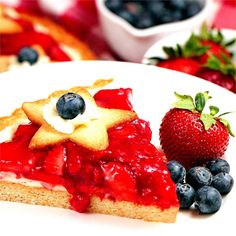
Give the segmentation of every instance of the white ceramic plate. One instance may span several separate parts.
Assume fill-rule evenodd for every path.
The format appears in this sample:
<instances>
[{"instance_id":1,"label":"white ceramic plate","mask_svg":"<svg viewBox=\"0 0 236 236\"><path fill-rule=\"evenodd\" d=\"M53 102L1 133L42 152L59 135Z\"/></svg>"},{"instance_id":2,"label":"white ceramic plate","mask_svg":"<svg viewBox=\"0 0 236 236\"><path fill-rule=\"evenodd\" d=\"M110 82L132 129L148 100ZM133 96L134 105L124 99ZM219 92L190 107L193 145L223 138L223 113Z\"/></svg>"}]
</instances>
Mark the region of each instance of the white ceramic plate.
<instances>
[{"instance_id":1,"label":"white ceramic plate","mask_svg":"<svg viewBox=\"0 0 236 236\"><path fill-rule=\"evenodd\" d=\"M173 93L175 91L186 94L194 94L199 91L204 91L208 90L213 97L212 102L220 107L222 112L234 110L236 102L236 95L208 82L180 73L145 65L113 62L77 62L75 63L61 63L41 66L37 66L1 74L0 77L0 116L9 114L24 101L34 100L45 97L51 92L58 89L66 89L72 86L85 84L89 85L96 79L113 77L115 79L110 87L129 87L133 88L133 102L136 110L141 117L151 122L154 137L153 142L158 145L158 131L161 119L170 108L172 103L175 99ZM224 198L222 207L218 213L210 216L200 216L193 211L179 212L177 222L173 224L153 223L117 217L94 214L81 214L68 210L38 206L33 206L22 204L7 202L0 202L0 220L1 224L0 231L0 235L35 235L113 235L176 235L177 231L181 235L198 235L203 232L205 236L207 232L215 233L225 232L226 229L231 230L235 228L235 222L234 217L236 210L236 186L228 196ZM226 156L231 165L231 173L236 180L236 161L235 157L236 149L236 139L231 138L229 147ZM236 132L236 115L234 114L227 116Z\"/></svg>"},{"instance_id":2,"label":"white ceramic plate","mask_svg":"<svg viewBox=\"0 0 236 236\"><path fill-rule=\"evenodd\" d=\"M177 33L167 36L164 38L158 41L149 48L145 54L142 60L142 63L147 64L148 62L148 60L146 59L153 57L159 57L164 58L167 56L166 55L163 50L164 45L165 46L170 47L175 47L177 43L178 44L183 45L191 35L191 31L184 31ZM226 41L236 38L236 30L232 30L224 29L221 31L224 36L226 40ZM233 60L236 65L236 44L233 44L235 45L228 49L234 54Z\"/></svg>"}]
</instances>

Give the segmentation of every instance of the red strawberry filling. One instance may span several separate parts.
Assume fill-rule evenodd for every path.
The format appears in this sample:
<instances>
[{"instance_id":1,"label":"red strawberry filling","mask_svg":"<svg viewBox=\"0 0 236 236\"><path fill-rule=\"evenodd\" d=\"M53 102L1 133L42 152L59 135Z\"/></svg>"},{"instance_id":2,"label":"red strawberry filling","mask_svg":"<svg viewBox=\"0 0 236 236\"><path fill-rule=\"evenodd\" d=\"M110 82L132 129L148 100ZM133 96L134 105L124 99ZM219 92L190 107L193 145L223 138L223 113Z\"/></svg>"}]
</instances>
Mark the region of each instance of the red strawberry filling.
<instances>
[{"instance_id":1,"label":"red strawberry filling","mask_svg":"<svg viewBox=\"0 0 236 236\"><path fill-rule=\"evenodd\" d=\"M26 47L30 47L34 45L39 45L41 46L52 61L69 61L71 60L69 56L63 51L55 40L48 34L40 32L35 31L32 24L28 21L21 19L14 20L23 27L24 31L24 32L20 33L6 34L1 34L0 37L1 37L0 44L0 55L17 55L21 48Z\"/></svg>"},{"instance_id":2,"label":"red strawberry filling","mask_svg":"<svg viewBox=\"0 0 236 236\"><path fill-rule=\"evenodd\" d=\"M132 96L132 90L129 88L124 88L126 89L121 88L119 89L115 89L117 90L111 89L101 90L97 92L94 96L94 100L95 99L98 106L106 108L115 108L119 109L130 110L132 111L133 109L132 105L130 101L130 97ZM117 98L115 99L114 100L114 95Z\"/></svg>"},{"instance_id":3,"label":"red strawberry filling","mask_svg":"<svg viewBox=\"0 0 236 236\"><path fill-rule=\"evenodd\" d=\"M95 196L108 199L115 201L120 201L124 200L133 202L138 204L159 206L162 209L166 209L172 206L178 206L178 202L175 190L175 186L171 179L170 175L166 168L166 162L162 153L160 152L150 143L152 134L148 122L140 119L137 119L131 122L127 122L108 130L109 140L109 145L106 150L94 152L84 148L72 142L68 141L47 149L34 151L28 149L29 142L38 128L35 124L20 125L15 134L12 141L0 144L1 154L0 167L0 171L7 171L16 173L19 177L23 177L43 182L52 186L59 185L63 185L72 196L71 201L71 207L80 212L86 211L89 205L91 196ZM123 90L120 90L121 94L119 96L119 90L101 90L99 97L101 103L106 104L105 98L109 95L113 96L114 100L119 102L113 106L122 109L125 102L121 102L121 96L125 101L129 99L123 95ZM110 108L114 108L111 104Z\"/></svg>"}]
</instances>

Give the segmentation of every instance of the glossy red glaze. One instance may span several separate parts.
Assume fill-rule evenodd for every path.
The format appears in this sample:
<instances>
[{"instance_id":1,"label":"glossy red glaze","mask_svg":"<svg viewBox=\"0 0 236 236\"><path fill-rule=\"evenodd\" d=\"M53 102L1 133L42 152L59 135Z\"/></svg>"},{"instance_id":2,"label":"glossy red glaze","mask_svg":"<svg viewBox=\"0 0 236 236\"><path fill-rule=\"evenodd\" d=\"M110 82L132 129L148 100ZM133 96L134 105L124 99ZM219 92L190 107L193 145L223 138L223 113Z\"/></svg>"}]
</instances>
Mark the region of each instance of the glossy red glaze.
<instances>
[{"instance_id":1,"label":"glossy red glaze","mask_svg":"<svg viewBox=\"0 0 236 236\"><path fill-rule=\"evenodd\" d=\"M44 49L45 53L49 56L52 61L69 61L71 60L69 56L61 49L56 41L48 34L40 32L35 31L33 25L29 21L21 19L16 19L15 21L19 24L21 25L24 30L23 32L10 34L1 34L0 37L1 37L0 44L0 55L17 55L21 48L25 47L29 47L35 45L39 45Z\"/></svg>"},{"instance_id":2,"label":"glossy red glaze","mask_svg":"<svg viewBox=\"0 0 236 236\"><path fill-rule=\"evenodd\" d=\"M133 107L130 101L130 99L132 96L132 90L129 88L124 88L126 89L121 88L119 89L111 89L101 90L96 93L94 97L98 106L108 108L114 108L128 110L133 110ZM113 98L115 97L116 99Z\"/></svg>"},{"instance_id":3,"label":"glossy red glaze","mask_svg":"<svg viewBox=\"0 0 236 236\"><path fill-rule=\"evenodd\" d=\"M176 196L175 187L166 168L166 162L162 153L160 152L150 143L152 134L149 123L141 119L137 119L131 122L127 122L108 130L109 140L109 145L106 150L94 152L84 148L72 142L68 141L47 149L34 151L27 149L31 138L38 128L35 124L20 125L14 136L13 141L0 144L1 155L0 166L0 171L8 171L16 173L20 177L22 176L27 178L43 182L46 187L57 185L63 185L72 196L70 203L72 208L80 212L86 211L89 205L91 196L95 196L108 199L115 201L120 201L124 200L145 205L153 205L164 209L174 206L178 206L178 201ZM119 99L114 96L114 101L119 101ZM119 94L117 90L113 94Z\"/></svg>"},{"instance_id":4,"label":"glossy red glaze","mask_svg":"<svg viewBox=\"0 0 236 236\"><path fill-rule=\"evenodd\" d=\"M25 31L32 31L34 29L32 23L26 20L20 18L16 19L10 19L13 20L18 24L21 25L21 26L24 32Z\"/></svg>"}]
</instances>

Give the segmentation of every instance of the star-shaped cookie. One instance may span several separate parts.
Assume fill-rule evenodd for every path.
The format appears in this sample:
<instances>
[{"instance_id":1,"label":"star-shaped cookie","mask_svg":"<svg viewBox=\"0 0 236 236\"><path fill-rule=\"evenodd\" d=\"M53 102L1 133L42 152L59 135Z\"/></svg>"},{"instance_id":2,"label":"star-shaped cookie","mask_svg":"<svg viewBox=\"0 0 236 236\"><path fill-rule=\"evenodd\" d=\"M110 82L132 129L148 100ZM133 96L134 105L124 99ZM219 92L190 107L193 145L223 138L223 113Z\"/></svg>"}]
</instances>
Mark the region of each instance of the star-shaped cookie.
<instances>
[{"instance_id":1,"label":"star-shaped cookie","mask_svg":"<svg viewBox=\"0 0 236 236\"><path fill-rule=\"evenodd\" d=\"M91 150L96 151L102 150L106 149L109 144L108 135L107 130L124 122L131 121L137 118L137 114L134 112L125 110L117 109L110 109L98 107L94 99L88 91L88 87L75 87L69 90L58 91L53 93L46 99L40 100L33 102L27 102L23 103L22 108L25 113L30 121L39 125L40 127L32 138L30 143L29 148L33 149L42 148L60 143L69 140L79 145ZM69 92L73 92L78 94L84 98L86 102L87 101L94 105L99 115L97 117L90 120L84 124L81 124L76 127L72 133L66 133L60 132L45 120L44 113L45 105L49 104L52 99L58 99L64 94Z\"/></svg>"}]
</instances>

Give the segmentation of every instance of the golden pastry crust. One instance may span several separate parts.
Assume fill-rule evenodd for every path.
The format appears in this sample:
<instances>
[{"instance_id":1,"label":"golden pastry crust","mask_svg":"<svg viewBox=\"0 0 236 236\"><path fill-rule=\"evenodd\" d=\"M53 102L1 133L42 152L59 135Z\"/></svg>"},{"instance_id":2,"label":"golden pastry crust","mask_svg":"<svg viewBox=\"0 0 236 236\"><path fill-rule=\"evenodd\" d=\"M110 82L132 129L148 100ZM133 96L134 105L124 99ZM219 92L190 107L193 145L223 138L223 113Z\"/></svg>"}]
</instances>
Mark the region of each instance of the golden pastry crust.
<instances>
[{"instance_id":1,"label":"golden pastry crust","mask_svg":"<svg viewBox=\"0 0 236 236\"><path fill-rule=\"evenodd\" d=\"M0 16L0 33L4 34L11 33L19 33L23 31L21 26L15 22L11 20Z\"/></svg>"},{"instance_id":2,"label":"golden pastry crust","mask_svg":"<svg viewBox=\"0 0 236 236\"><path fill-rule=\"evenodd\" d=\"M178 207L172 207L168 209L162 210L155 206L149 206L139 205L131 202L123 201L113 201L106 199L101 199L95 196L94 195L91 199L90 205L87 212L112 215L130 218L137 219L141 219L147 221L171 223L175 222L178 211ZM70 203L69 203L71 196L65 191L48 190L43 187L35 187L27 186L17 183L2 181L0 181L0 200L18 202L36 205L50 206L53 207L65 208L70 209Z\"/></svg>"},{"instance_id":3,"label":"golden pastry crust","mask_svg":"<svg viewBox=\"0 0 236 236\"><path fill-rule=\"evenodd\" d=\"M27 116L26 115L22 109L20 108L19 108L15 110L10 116L0 117L0 131L6 128L16 124L20 124L23 121L28 120Z\"/></svg>"},{"instance_id":4,"label":"golden pastry crust","mask_svg":"<svg viewBox=\"0 0 236 236\"><path fill-rule=\"evenodd\" d=\"M12 56L1 56L0 54L0 72L4 72L8 70L12 62Z\"/></svg>"},{"instance_id":5,"label":"golden pastry crust","mask_svg":"<svg viewBox=\"0 0 236 236\"><path fill-rule=\"evenodd\" d=\"M78 53L78 57L82 60L95 60L96 58L95 54L90 50L88 46L66 30L58 24L52 21L45 17L41 17L30 14L16 12L16 10L12 8L3 6L4 5L0 4L0 35L3 34L19 33L23 31L22 27L16 22L12 20L10 15L12 13L8 13L9 9L14 14L16 13L21 19L27 20L31 22L35 25L41 26L41 27L45 28L52 38L60 44L65 45L72 49L76 53ZM0 56L0 73L8 70L11 64L11 61L8 56ZM41 50L38 52L41 53Z\"/></svg>"}]
</instances>

